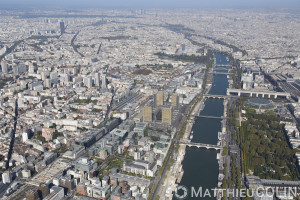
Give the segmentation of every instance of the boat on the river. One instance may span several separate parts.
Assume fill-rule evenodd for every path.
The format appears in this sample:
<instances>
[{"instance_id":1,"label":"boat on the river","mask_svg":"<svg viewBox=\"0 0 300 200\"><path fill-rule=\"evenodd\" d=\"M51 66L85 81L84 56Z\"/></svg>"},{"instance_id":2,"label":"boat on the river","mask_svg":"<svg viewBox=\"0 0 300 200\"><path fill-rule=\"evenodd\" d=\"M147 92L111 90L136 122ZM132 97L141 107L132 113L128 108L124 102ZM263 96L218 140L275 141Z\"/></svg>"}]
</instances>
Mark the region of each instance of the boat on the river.
<instances>
[{"instance_id":1,"label":"boat on the river","mask_svg":"<svg viewBox=\"0 0 300 200\"><path fill-rule=\"evenodd\" d=\"M193 138L193 130L190 135L190 140L194 139Z\"/></svg>"}]
</instances>

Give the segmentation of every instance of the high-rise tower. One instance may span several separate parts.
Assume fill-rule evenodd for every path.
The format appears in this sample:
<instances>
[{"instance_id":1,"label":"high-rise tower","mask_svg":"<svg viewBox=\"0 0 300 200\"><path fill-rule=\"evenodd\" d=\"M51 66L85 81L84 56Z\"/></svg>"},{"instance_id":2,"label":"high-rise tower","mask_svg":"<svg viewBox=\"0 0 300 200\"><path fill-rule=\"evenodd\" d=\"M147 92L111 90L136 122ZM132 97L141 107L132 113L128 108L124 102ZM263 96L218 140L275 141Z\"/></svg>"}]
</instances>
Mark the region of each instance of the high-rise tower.
<instances>
[{"instance_id":1,"label":"high-rise tower","mask_svg":"<svg viewBox=\"0 0 300 200\"><path fill-rule=\"evenodd\" d=\"M175 92L172 96L172 100L171 98L172 103L172 107L176 109L178 109L179 105L179 98L177 94Z\"/></svg>"},{"instance_id":2,"label":"high-rise tower","mask_svg":"<svg viewBox=\"0 0 300 200\"><path fill-rule=\"evenodd\" d=\"M1 67L2 73L8 73L8 67L6 61L1 61Z\"/></svg>"},{"instance_id":3,"label":"high-rise tower","mask_svg":"<svg viewBox=\"0 0 300 200\"><path fill-rule=\"evenodd\" d=\"M163 107L162 110L162 123L164 124L171 125L172 123L172 107Z\"/></svg>"},{"instance_id":4,"label":"high-rise tower","mask_svg":"<svg viewBox=\"0 0 300 200\"><path fill-rule=\"evenodd\" d=\"M94 78L95 82L95 86L98 86L99 88L100 84L100 76L98 72L96 73L95 74L95 78L94 76L95 80Z\"/></svg>"},{"instance_id":5,"label":"high-rise tower","mask_svg":"<svg viewBox=\"0 0 300 200\"><path fill-rule=\"evenodd\" d=\"M101 78L102 80L102 85L101 85L103 89L107 87L107 82L105 74L104 76L103 74Z\"/></svg>"},{"instance_id":6,"label":"high-rise tower","mask_svg":"<svg viewBox=\"0 0 300 200\"><path fill-rule=\"evenodd\" d=\"M60 22L60 31L62 35L65 31L65 27L64 22Z\"/></svg>"},{"instance_id":7,"label":"high-rise tower","mask_svg":"<svg viewBox=\"0 0 300 200\"><path fill-rule=\"evenodd\" d=\"M156 106L163 106L164 104L164 93L161 91L157 93L156 96Z\"/></svg>"},{"instance_id":8,"label":"high-rise tower","mask_svg":"<svg viewBox=\"0 0 300 200\"><path fill-rule=\"evenodd\" d=\"M143 109L143 122L152 122L152 107L148 106L145 106Z\"/></svg>"}]
</instances>

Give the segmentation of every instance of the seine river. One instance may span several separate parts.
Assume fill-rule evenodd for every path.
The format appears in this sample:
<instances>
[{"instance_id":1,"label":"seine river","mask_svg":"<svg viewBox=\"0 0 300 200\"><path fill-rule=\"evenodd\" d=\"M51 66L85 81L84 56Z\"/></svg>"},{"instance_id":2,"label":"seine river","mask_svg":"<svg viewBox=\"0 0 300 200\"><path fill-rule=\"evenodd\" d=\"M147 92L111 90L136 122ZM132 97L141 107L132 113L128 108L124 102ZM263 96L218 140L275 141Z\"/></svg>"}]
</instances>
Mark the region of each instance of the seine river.
<instances>
[{"instance_id":1,"label":"seine river","mask_svg":"<svg viewBox=\"0 0 300 200\"><path fill-rule=\"evenodd\" d=\"M192 186L196 188L203 187L203 193L205 189L211 189L217 187L218 177L218 171L217 150L207 150L203 148L187 147L186 152L183 163L184 174L181 181L180 185L186 186L189 190ZM218 132L221 131L221 119L202 118L198 118L195 122L192 129L194 132L194 136L191 142L196 142L210 144L217 144L218 140ZM224 108L223 104L223 100L219 99L214 99L210 98L205 101L204 105L205 105L204 109L200 113L200 115L213 116L223 116ZM226 89L229 87L227 75L219 74L214 74L212 86L208 94L216 94L221 95L226 94ZM217 65L228 64L226 56L220 53L215 53L216 62L216 66L215 71L220 72L228 72L224 69L225 68ZM187 199L195 199L188 195ZM205 199L211 199L209 198L202 198Z\"/></svg>"}]
</instances>

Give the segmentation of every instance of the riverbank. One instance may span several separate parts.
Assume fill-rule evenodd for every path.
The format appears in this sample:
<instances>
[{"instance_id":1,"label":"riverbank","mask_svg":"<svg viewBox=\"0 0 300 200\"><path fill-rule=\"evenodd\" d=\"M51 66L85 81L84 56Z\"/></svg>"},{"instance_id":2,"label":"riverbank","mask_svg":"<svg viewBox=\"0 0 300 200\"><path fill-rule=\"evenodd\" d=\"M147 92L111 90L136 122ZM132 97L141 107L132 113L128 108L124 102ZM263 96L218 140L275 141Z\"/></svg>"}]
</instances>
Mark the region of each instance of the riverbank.
<instances>
[{"instance_id":1,"label":"riverbank","mask_svg":"<svg viewBox=\"0 0 300 200\"><path fill-rule=\"evenodd\" d=\"M162 199L169 199L171 200L173 197L173 190L174 192L182 180L183 174L184 176L183 163L186 153L186 145L181 145L177 144L179 145L178 155L175 160L175 164L171 167L170 172L167 177L165 183L164 187L166 187L165 197L161 198ZM194 108L191 113L190 117L187 121L186 129L183 136L182 141L189 141L190 135L191 134L194 123L194 116L198 114L199 114L204 107L205 99L201 99L201 100L197 102ZM208 84L205 89L205 90L207 94L210 89L212 84Z\"/></svg>"},{"instance_id":2,"label":"riverbank","mask_svg":"<svg viewBox=\"0 0 300 200\"><path fill-rule=\"evenodd\" d=\"M192 108L185 123L186 123L185 128L182 132L181 139L177 144L179 146L178 153L174 159L174 163L165 178L164 189L165 193L161 193L160 199L172 199L173 193L179 184L188 187L195 187L200 186L204 188L212 188L221 187L224 176L224 163L229 160L223 154L223 149L219 153L215 150L209 150L204 148L188 147L178 143L181 142L187 142L192 141L196 143L201 143L211 145L216 145L224 147L227 145L226 140L226 134L227 100L204 98L204 99L199 95L198 99ZM215 53L215 62L212 68L210 68L208 72L207 83L201 94L226 95L226 90L228 87L228 76L221 74L216 74L210 73L214 70L227 70L222 66L218 67L218 63L220 65L227 64L226 56L219 53ZM199 118L195 119L194 115L199 115L201 111L202 115L215 117L217 118ZM191 132L193 132L193 138L190 137Z\"/></svg>"},{"instance_id":3,"label":"riverbank","mask_svg":"<svg viewBox=\"0 0 300 200\"><path fill-rule=\"evenodd\" d=\"M204 107L203 111L200 114L200 109L194 109L194 113L206 116L218 117L216 118L200 118L190 121L195 124L192 126L193 136L192 142L212 145L223 146L225 153L222 148L219 152L215 150L211 150L202 148L189 147L185 148L185 156L182 162L182 167L184 170L184 174L181 181L178 180L178 184L183 185L189 188L192 187L200 187L210 189L222 186L225 172L224 171L229 169L224 169L224 163L228 163L230 160L227 155L227 139L226 120L227 112L226 110L228 102L226 100L210 98L206 98L201 100L200 104L198 108ZM226 95L226 91L228 87L228 76L224 74L213 74L210 79L211 80L209 88L205 88L204 94L219 95ZM227 72L223 65L229 65L225 55L219 53L215 53L215 64L212 70L214 71ZM187 139L191 130L186 130L184 139ZM211 199L217 199L212 197ZM223 119L218 119L219 117Z\"/></svg>"},{"instance_id":4,"label":"riverbank","mask_svg":"<svg viewBox=\"0 0 300 200\"><path fill-rule=\"evenodd\" d=\"M176 144L179 145L178 152L178 154L175 159L175 162L171 167L166 177L164 177L165 179L163 186L164 187L163 192L164 196L159 197L161 200L170 199L174 198L173 197L173 193L176 189L178 185L181 181L184 173L182 163L184 160L186 152L186 146L184 145ZM193 127L194 121L194 116L200 113L200 111L204 108L204 104L205 100L200 96L196 103L194 107L191 111L189 115L190 116L186 121L186 126L185 131L181 139L185 141L188 141ZM205 86L203 93L207 94L210 90L212 85L211 83L212 77L212 73L208 73L206 74L210 77L207 77L207 82L208 82ZM212 69L211 67L208 72L212 72L214 65Z\"/></svg>"}]
</instances>

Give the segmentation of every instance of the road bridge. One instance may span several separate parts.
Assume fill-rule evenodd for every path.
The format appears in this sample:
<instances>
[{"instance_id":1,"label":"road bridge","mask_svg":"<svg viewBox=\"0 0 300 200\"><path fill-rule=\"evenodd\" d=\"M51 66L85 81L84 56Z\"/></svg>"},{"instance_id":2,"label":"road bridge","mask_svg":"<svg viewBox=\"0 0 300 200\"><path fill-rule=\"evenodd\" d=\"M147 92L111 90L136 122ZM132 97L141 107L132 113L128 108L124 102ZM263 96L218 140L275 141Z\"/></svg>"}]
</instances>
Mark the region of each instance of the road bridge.
<instances>
[{"instance_id":1,"label":"road bridge","mask_svg":"<svg viewBox=\"0 0 300 200\"><path fill-rule=\"evenodd\" d=\"M226 67L215 67L214 70L228 70L230 68Z\"/></svg>"},{"instance_id":2,"label":"road bridge","mask_svg":"<svg viewBox=\"0 0 300 200\"><path fill-rule=\"evenodd\" d=\"M228 64L216 64L216 66L221 67L230 67L232 65Z\"/></svg>"},{"instance_id":3,"label":"road bridge","mask_svg":"<svg viewBox=\"0 0 300 200\"><path fill-rule=\"evenodd\" d=\"M213 71L215 72L210 72L208 73L215 74L220 74L227 75L234 74L230 72L217 72Z\"/></svg>"},{"instance_id":4,"label":"road bridge","mask_svg":"<svg viewBox=\"0 0 300 200\"><path fill-rule=\"evenodd\" d=\"M191 147L203 148L210 149L220 150L224 148L223 147L218 145L208 144L201 143L185 142L180 142L180 145L185 145Z\"/></svg>"},{"instance_id":5,"label":"road bridge","mask_svg":"<svg viewBox=\"0 0 300 200\"><path fill-rule=\"evenodd\" d=\"M194 115L194 117L201 118L206 118L219 119L224 119L224 116L212 116L198 115Z\"/></svg>"},{"instance_id":6,"label":"road bridge","mask_svg":"<svg viewBox=\"0 0 300 200\"><path fill-rule=\"evenodd\" d=\"M233 96L227 95L229 96L225 95L220 95L208 94L204 94L203 97L206 98L212 98L223 99L230 98Z\"/></svg>"}]
</instances>

